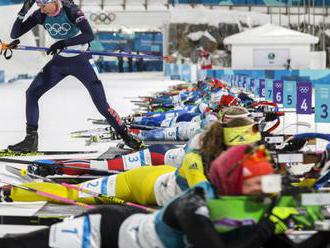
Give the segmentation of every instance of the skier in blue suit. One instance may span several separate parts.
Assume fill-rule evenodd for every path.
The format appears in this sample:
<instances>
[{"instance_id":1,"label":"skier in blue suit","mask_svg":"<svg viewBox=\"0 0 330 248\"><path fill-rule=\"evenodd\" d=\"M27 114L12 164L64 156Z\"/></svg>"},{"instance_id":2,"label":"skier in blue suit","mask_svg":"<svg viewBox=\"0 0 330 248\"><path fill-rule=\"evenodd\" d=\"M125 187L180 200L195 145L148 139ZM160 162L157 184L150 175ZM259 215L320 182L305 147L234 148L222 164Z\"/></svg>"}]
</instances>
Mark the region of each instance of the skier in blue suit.
<instances>
[{"instance_id":1,"label":"skier in blue suit","mask_svg":"<svg viewBox=\"0 0 330 248\"><path fill-rule=\"evenodd\" d=\"M61 53L64 48L76 49L89 51L89 44L94 38L92 30L82 11L71 0L25 0L11 31L11 38L16 39L23 35L37 25L41 25L46 29L48 33L55 41L47 51L47 55L53 55L53 57L39 73L34 80L26 92L26 120L27 118L26 137L22 142L7 147L10 150L24 152L38 151L38 135L37 131L38 127L39 111L38 101L40 97L63 79L70 75L80 80L87 89L98 111L102 114L121 137L128 146L134 149L139 149L142 143L138 138L128 133L126 128L116 111L109 106L106 97L102 83L99 79L97 69L91 55L86 53L76 55ZM36 1L39 9L34 12L24 21L25 17L28 11Z\"/></svg>"}]
</instances>

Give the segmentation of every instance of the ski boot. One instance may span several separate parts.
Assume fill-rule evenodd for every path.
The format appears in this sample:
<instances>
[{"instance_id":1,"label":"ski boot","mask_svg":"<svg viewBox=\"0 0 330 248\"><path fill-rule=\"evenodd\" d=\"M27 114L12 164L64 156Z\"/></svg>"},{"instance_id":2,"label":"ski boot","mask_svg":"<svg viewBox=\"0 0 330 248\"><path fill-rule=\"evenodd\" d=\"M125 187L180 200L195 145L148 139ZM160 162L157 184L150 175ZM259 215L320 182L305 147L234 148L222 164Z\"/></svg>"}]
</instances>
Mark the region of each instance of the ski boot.
<instances>
[{"instance_id":1,"label":"ski boot","mask_svg":"<svg viewBox=\"0 0 330 248\"><path fill-rule=\"evenodd\" d=\"M37 127L33 126L27 126L26 129L26 136L23 141L20 142L14 145L12 145L8 146L8 150L14 151L17 152L36 152L38 149L38 138Z\"/></svg>"}]
</instances>

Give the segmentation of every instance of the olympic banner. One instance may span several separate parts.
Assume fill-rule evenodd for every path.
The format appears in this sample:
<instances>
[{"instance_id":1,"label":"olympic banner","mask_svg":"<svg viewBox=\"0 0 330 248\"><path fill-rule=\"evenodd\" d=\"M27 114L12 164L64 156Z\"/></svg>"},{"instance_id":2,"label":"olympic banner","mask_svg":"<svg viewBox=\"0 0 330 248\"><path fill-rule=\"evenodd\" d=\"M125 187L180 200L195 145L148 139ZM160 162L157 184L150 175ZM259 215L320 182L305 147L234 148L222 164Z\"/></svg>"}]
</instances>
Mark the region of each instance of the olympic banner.
<instances>
[{"instance_id":1,"label":"olympic banner","mask_svg":"<svg viewBox=\"0 0 330 248\"><path fill-rule=\"evenodd\" d=\"M297 111L296 109L297 114L312 114L312 83L310 82L298 82L297 85Z\"/></svg>"},{"instance_id":2,"label":"olympic banner","mask_svg":"<svg viewBox=\"0 0 330 248\"><path fill-rule=\"evenodd\" d=\"M245 80L246 84L245 82L245 87L244 87L246 92L250 92L250 78L246 77L245 76Z\"/></svg>"},{"instance_id":3,"label":"olympic banner","mask_svg":"<svg viewBox=\"0 0 330 248\"><path fill-rule=\"evenodd\" d=\"M252 78L250 80L250 86L249 90L250 92L254 92L255 84L255 80L256 79Z\"/></svg>"},{"instance_id":4,"label":"olympic banner","mask_svg":"<svg viewBox=\"0 0 330 248\"><path fill-rule=\"evenodd\" d=\"M273 102L278 104L282 104L283 102L283 81L281 80L274 80L273 83Z\"/></svg>"},{"instance_id":5,"label":"olympic banner","mask_svg":"<svg viewBox=\"0 0 330 248\"><path fill-rule=\"evenodd\" d=\"M260 82L259 87L259 97L264 98L265 96L265 79L260 79L259 82Z\"/></svg>"},{"instance_id":6,"label":"olympic banner","mask_svg":"<svg viewBox=\"0 0 330 248\"><path fill-rule=\"evenodd\" d=\"M259 96L260 82L261 79L255 79L255 83L253 84L255 84L254 91L253 92L254 96Z\"/></svg>"},{"instance_id":7,"label":"olympic banner","mask_svg":"<svg viewBox=\"0 0 330 248\"><path fill-rule=\"evenodd\" d=\"M246 77L242 77L241 82L242 82L241 87L244 89L246 89L247 80Z\"/></svg>"},{"instance_id":8,"label":"olympic banner","mask_svg":"<svg viewBox=\"0 0 330 248\"><path fill-rule=\"evenodd\" d=\"M239 78L238 76L238 80L237 83L238 81L238 86L239 88L243 88L244 83L243 78Z\"/></svg>"},{"instance_id":9,"label":"olympic banner","mask_svg":"<svg viewBox=\"0 0 330 248\"><path fill-rule=\"evenodd\" d=\"M294 81L284 81L284 87L283 104L284 108L296 108L297 103L296 88L296 82Z\"/></svg>"},{"instance_id":10,"label":"olympic banner","mask_svg":"<svg viewBox=\"0 0 330 248\"><path fill-rule=\"evenodd\" d=\"M319 123L330 123L330 112L329 114L330 108L330 85L324 84L316 84L315 87L315 121Z\"/></svg>"},{"instance_id":11,"label":"olympic banner","mask_svg":"<svg viewBox=\"0 0 330 248\"><path fill-rule=\"evenodd\" d=\"M265 99L268 101L273 101L273 80L269 79L266 79L265 84Z\"/></svg>"},{"instance_id":12,"label":"olympic banner","mask_svg":"<svg viewBox=\"0 0 330 248\"><path fill-rule=\"evenodd\" d=\"M228 75L228 79L227 83L228 82L230 86L234 86L233 75ZM224 80L226 81L226 79Z\"/></svg>"},{"instance_id":13,"label":"olympic banner","mask_svg":"<svg viewBox=\"0 0 330 248\"><path fill-rule=\"evenodd\" d=\"M238 75L234 75L234 84L238 85L239 78Z\"/></svg>"},{"instance_id":14,"label":"olympic banner","mask_svg":"<svg viewBox=\"0 0 330 248\"><path fill-rule=\"evenodd\" d=\"M107 11L103 11L93 12L86 11L85 14L85 15L91 23L92 22L97 25L103 24L108 25L113 22L116 18L116 16L114 12Z\"/></svg>"}]
</instances>

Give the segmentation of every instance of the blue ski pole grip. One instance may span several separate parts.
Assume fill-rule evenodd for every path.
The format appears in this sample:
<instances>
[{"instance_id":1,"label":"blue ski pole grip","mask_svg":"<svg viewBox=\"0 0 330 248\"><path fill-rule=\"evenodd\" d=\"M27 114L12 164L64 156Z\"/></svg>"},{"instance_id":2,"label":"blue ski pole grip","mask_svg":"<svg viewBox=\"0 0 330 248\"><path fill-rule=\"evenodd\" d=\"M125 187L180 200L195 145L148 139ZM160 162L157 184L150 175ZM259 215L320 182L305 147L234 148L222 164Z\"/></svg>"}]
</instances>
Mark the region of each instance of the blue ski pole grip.
<instances>
[{"instance_id":1,"label":"blue ski pole grip","mask_svg":"<svg viewBox=\"0 0 330 248\"><path fill-rule=\"evenodd\" d=\"M317 138L329 141L330 143L330 136L329 134L319 133L300 133L302 134L297 134L292 137L295 139L310 139Z\"/></svg>"}]
</instances>

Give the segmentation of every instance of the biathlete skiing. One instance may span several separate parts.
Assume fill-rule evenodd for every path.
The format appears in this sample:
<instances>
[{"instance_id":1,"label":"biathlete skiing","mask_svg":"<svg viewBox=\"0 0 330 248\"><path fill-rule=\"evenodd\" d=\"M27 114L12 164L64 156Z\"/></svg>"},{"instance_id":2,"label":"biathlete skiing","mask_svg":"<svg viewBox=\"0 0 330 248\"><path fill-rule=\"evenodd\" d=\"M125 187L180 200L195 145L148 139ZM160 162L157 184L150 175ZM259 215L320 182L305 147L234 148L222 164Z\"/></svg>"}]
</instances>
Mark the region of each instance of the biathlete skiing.
<instances>
[{"instance_id":1,"label":"biathlete skiing","mask_svg":"<svg viewBox=\"0 0 330 248\"><path fill-rule=\"evenodd\" d=\"M35 78L26 92L26 136L24 140L14 145L7 146L9 150L23 152L32 152L38 150L38 131L39 109L38 102L40 97L66 77L73 76L79 80L87 89L95 105L98 110L121 137L126 145L134 149L139 149L143 143L136 137L128 133L126 125L122 121L116 111L109 106L102 83L98 77L97 69L91 55L82 53L78 55L66 54L61 52L65 48L76 49L88 51L90 46L89 44L94 38L90 24L79 7L69 0L26 0L24 3L12 28L11 35L11 39L16 39L28 32L34 27L41 24L55 41L47 51L47 55L52 55L53 57L43 68ZM40 7L27 18L25 18L29 10L36 3Z\"/></svg>"}]
</instances>

